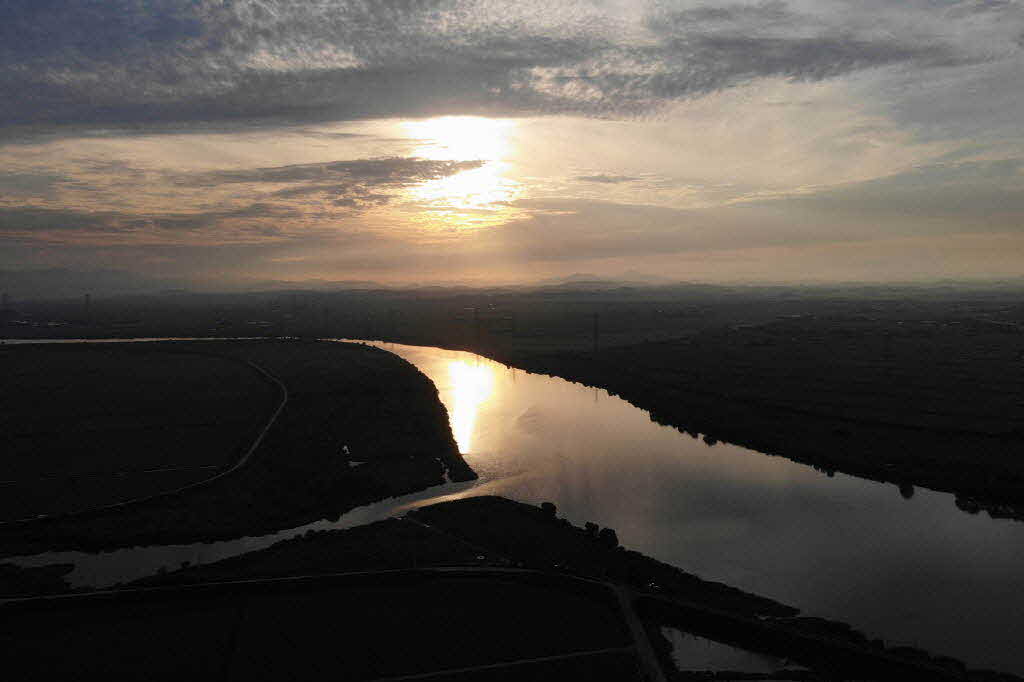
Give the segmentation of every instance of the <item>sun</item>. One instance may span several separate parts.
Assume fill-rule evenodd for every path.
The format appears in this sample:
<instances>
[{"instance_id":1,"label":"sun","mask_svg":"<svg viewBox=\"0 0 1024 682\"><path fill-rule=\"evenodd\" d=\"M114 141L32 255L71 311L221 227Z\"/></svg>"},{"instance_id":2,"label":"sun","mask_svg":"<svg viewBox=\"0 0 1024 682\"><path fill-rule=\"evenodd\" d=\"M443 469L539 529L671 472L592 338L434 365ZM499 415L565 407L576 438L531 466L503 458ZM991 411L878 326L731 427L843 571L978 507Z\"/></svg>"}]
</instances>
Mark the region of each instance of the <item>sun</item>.
<instances>
[{"instance_id":1,"label":"sun","mask_svg":"<svg viewBox=\"0 0 1024 682\"><path fill-rule=\"evenodd\" d=\"M416 144L413 154L420 158L449 161L481 161L482 165L452 175L423 182L410 189L408 194L410 202L425 208L424 218L429 224L464 229L500 224L512 215L509 203L520 196L520 184L509 177L515 151L510 139L517 123L511 119L495 119L472 116L445 116L436 118L401 122L401 128Z\"/></svg>"},{"instance_id":2,"label":"sun","mask_svg":"<svg viewBox=\"0 0 1024 682\"><path fill-rule=\"evenodd\" d=\"M415 151L416 156L436 160L474 160L495 161L505 159L512 154L509 138L516 121L509 119L496 119L472 116L445 116L436 118L403 122L400 127L420 144Z\"/></svg>"}]
</instances>

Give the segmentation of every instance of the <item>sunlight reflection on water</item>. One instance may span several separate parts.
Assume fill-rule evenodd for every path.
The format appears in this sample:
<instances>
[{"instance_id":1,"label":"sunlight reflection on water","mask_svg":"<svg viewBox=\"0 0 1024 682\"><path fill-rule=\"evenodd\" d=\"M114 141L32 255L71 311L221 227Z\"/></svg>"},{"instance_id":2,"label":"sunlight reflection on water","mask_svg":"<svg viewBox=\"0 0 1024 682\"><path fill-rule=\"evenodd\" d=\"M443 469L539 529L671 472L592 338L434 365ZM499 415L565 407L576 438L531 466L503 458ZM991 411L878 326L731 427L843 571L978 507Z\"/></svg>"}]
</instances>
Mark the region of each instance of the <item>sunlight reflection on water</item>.
<instances>
[{"instance_id":1,"label":"sunlight reflection on water","mask_svg":"<svg viewBox=\"0 0 1024 682\"><path fill-rule=\"evenodd\" d=\"M698 574L789 603L811 614L845 621L893 644L914 645L1006 670L1024 671L1016 629L1024 598L1017 586L1024 567L1024 523L966 514L956 508L952 495L918 488L912 499L904 499L897 487L837 473L831 478L806 465L726 443L713 444L653 422L648 413L602 390L550 377L526 373L468 353L385 343L374 343L409 360L435 382L466 460L481 477L477 484L452 496L496 494L527 502L555 501L560 515L578 524L588 521L615 528L623 545Z\"/></svg>"},{"instance_id":2,"label":"sunlight reflection on water","mask_svg":"<svg viewBox=\"0 0 1024 682\"><path fill-rule=\"evenodd\" d=\"M450 416L451 427L460 452L467 453L472 451L473 436L478 414L493 392L495 382L494 369L490 363L472 364L465 360L452 360L448 365L448 374L453 387L453 397Z\"/></svg>"}]
</instances>

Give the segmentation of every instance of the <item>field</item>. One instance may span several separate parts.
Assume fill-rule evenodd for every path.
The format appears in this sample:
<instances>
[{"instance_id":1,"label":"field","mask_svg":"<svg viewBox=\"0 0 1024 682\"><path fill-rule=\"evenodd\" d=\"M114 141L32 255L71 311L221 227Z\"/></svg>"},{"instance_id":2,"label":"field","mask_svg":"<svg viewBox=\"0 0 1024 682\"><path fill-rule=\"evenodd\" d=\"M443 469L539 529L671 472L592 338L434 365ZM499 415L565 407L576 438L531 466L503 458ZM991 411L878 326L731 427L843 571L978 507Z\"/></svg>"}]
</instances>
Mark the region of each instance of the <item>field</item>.
<instances>
[{"instance_id":1,"label":"field","mask_svg":"<svg viewBox=\"0 0 1024 682\"><path fill-rule=\"evenodd\" d=\"M224 372L235 371L257 383L264 381L246 362L261 367L286 387L288 400L246 465L207 485L115 509L0 526L0 554L7 556L62 549L105 549L140 544L171 544L259 534L341 514L356 506L440 484L446 477L465 481L475 477L458 452L448 424L448 416L432 383L409 363L386 351L359 345L326 342L254 341L167 342L58 348L8 346L6 358L37 356L45 376L53 377L50 353L65 353L69 365L74 355L109 354L108 359L89 360L111 364L139 362L140 376L156 376L149 395L141 395L127 375L121 394L94 380L81 383L82 403L95 404L100 399L123 406L125 418L112 433L136 440L140 434L165 433L164 425L191 433L193 423L233 425L239 409ZM188 464L220 466L235 461L237 451L212 457L193 449ZM265 398L255 424L262 426L281 397L268 387L261 394ZM13 423L33 418L34 404L13 401L7 418ZM222 367L209 384L183 370L192 361L197 369ZM77 459L54 452L47 469L39 465L32 473L46 472ZM177 402L163 402L163 381L177 387ZM133 495L146 490L128 480L121 493ZM105 460L109 471L126 463L126 458ZM26 375L25 384L58 385L58 380L32 382ZM153 429L130 429L137 419ZM254 429L248 428L243 443L251 444ZM191 399L193 392L209 392Z\"/></svg>"},{"instance_id":2,"label":"field","mask_svg":"<svg viewBox=\"0 0 1024 682\"><path fill-rule=\"evenodd\" d=\"M53 345L40 347L8 346L0 353L6 389L0 399L0 486L0 520L67 513L150 495L203 480L232 465L247 450L278 400L275 386L255 369L238 360L202 354L120 346Z\"/></svg>"},{"instance_id":3,"label":"field","mask_svg":"<svg viewBox=\"0 0 1024 682\"><path fill-rule=\"evenodd\" d=\"M594 679L603 672L622 680L639 679L628 633L616 617L613 599L574 594L553 586L471 576L388 576L366 580L309 580L244 588L156 591L109 602L17 611L0 628L0 638L8 664L25 672L21 680L50 680L81 676L149 680L213 679L248 681L332 677L353 680L389 679L429 672L434 680ZM479 667L477 672L456 672Z\"/></svg>"}]
</instances>

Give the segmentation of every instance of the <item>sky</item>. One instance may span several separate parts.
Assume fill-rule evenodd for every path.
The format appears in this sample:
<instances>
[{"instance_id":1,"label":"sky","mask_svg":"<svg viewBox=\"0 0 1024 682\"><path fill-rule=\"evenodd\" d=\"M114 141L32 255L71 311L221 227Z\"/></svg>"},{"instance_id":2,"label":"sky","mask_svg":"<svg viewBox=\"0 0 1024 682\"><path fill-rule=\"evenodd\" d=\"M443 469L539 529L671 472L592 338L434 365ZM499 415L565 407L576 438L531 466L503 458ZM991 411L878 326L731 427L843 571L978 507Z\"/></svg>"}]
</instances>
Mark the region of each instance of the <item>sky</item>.
<instances>
[{"instance_id":1,"label":"sky","mask_svg":"<svg viewBox=\"0 0 1024 682\"><path fill-rule=\"evenodd\" d=\"M173 284L209 290L289 283L517 283L587 272L598 276L716 282L799 282L1009 278L1024 276L1024 1L1007 0L778 0L710 3L675 0L8 0L0 6L0 287L70 286L130 291Z\"/></svg>"}]
</instances>

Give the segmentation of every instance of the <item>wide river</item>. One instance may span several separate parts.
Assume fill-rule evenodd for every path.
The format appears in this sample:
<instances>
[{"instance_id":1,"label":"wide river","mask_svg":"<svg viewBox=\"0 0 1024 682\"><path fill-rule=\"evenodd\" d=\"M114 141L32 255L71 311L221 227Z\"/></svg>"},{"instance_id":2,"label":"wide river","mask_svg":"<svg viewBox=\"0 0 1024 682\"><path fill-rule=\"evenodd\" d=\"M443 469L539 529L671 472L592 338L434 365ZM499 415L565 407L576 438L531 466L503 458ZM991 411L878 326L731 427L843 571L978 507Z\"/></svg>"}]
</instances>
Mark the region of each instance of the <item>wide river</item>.
<instances>
[{"instance_id":1,"label":"wide river","mask_svg":"<svg viewBox=\"0 0 1024 682\"><path fill-rule=\"evenodd\" d=\"M723 443L712 445L651 421L648 413L602 390L510 368L469 353L374 342L408 360L433 380L449 413L453 432L462 452L481 478L473 484L454 484L359 509L334 524L323 522L266 537L199 545L125 550L99 555L65 552L22 558L24 565L73 560L78 566L76 581L102 584L133 577L182 561L209 561L260 547L311 528L345 527L377 519L447 496L494 494L534 503L553 501L561 514L576 523L592 521L615 529L622 544L711 580L719 581L800 607L806 614L841 620L892 644L907 644L963 659L972 665L1024 674L1024 523L968 514L956 508L951 495L918 489L906 500L896 487L838 474L830 477L808 466Z\"/></svg>"},{"instance_id":2,"label":"wide river","mask_svg":"<svg viewBox=\"0 0 1024 682\"><path fill-rule=\"evenodd\" d=\"M622 544L711 580L720 581L797 606L806 613L847 621L870 635L963 658L970 663L1024 674L1021 629L1024 625L1024 523L964 513L955 506L953 495L918 489L906 500L897 487L838 474L830 477L806 465L722 443L712 445L651 421L648 413L600 389L512 369L468 353L376 343L410 361L434 381L449 412L455 439L482 481L466 494L497 494L528 502L554 501L561 514L576 522L592 521L616 529Z\"/></svg>"}]
</instances>

